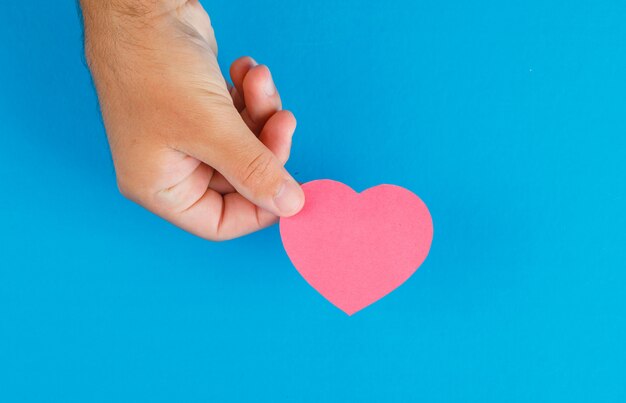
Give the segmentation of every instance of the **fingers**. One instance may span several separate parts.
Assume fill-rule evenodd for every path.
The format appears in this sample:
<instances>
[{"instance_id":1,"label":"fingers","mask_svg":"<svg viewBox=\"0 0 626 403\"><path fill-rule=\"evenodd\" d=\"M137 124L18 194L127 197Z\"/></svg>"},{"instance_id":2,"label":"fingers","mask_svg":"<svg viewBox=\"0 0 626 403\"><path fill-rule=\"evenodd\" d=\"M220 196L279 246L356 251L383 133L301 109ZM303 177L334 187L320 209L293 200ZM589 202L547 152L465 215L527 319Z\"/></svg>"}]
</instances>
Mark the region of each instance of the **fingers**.
<instances>
[{"instance_id":1,"label":"fingers","mask_svg":"<svg viewBox=\"0 0 626 403\"><path fill-rule=\"evenodd\" d=\"M260 140L274 153L283 164L288 160L292 138L296 124L294 116L291 112L281 111L282 105L281 100L269 70L266 66L258 65L251 57L243 57L236 60L231 67L231 78L238 91L234 90L233 101L240 106L239 110L242 118L248 127L259 136Z\"/></svg>"},{"instance_id":2,"label":"fingers","mask_svg":"<svg viewBox=\"0 0 626 403\"><path fill-rule=\"evenodd\" d=\"M265 123L273 114L282 108L281 100L274 83L270 72L267 66L259 65L250 57L243 57L236 60L231 66L230 72L233 83L233 87L230 91L233 102L236 108L241 114L243 119L253 132L259 134Z\"/></svg>"},{"instance_id":3,"label":"fingers","mask_svg":"<svg viewBox=\"0 0 626 403\"><path fill-rule=\"evenodd\" d=\"M291 145L291 139L295 130L296 122L292 113L287 111L280 111L281 103L277 92L269 97L264 95L264 86L274 86L271 75L265 66L259 66L251 57L242 57L233 62L230 71L233 84L229 89L235 105L240 112L242 118L248 127L259 136L260 141L274 153L279 161L284 165L289 157ZM216 172L211 179L209 187L221 194L231 193L236 191L221 173ZM256 122L252 119L251 114L257 118ZM246 96L249 102L244 101ZM266 119L267 115L271 116Z\"/></svg>"},{"instance_id":4,"label":"fingers","mask_svg":"<svg viewBox=\"0 0 626 403\"><path fill-rule=\"evenodd\" d=\"M260 230L276 222L277 217L254 204L237 193L223 195L208 187L217 173L214 169L196 159L175 151L169 151L165 154L142 149L141 156L149 163L140 170L143 174L138 178L129 178L125 169L117 163L118 181L121 192L127 197L181 228L194 234L209 240L227 240ZM137 167L134 163L131 171L136 171ZM139 158L131 158L135 161Z\"/></svg>"},{"instance_id":5,"label":"fingers","mask_svg":"<svg viewBox=\"0 0 626 403\"><path fill-rule=\"evenodd\" d=\"M171 217L170 220L176 225L196 235L209 240L219 241L233 239L262 229L276 222L277 217L255 205L236 192L223 196L211 189L207 189L203 196L195 204Z\"/></svg>"},{"instance_id":6,"label":"fingers","mask_svg":"<svg viewBox=\"0 0 626 403\"><path fill-rule=\"evenodd\" d=\"M282 108L281 100L268 67L263 65L259 65L251 68L244 77L243 84L243 94L247 113L251 120L258 127L262 128L267 121L271 116Z\"/></svg>"},{"instance_id":7,"label":"fingers","mask_svg":"<svg viewBox=\"0 0 626 403\"><path fill-rule=\"evenodd\" d=\"M235 106L240 113L245 107L245 103L243 95L244 93L244 88L243 84L245 76L251 68L257 65L257 62L249 56L244 56L234 61L231 66L230 70L230 74L233 85L233 89L231 90L231 94Z\"/></svg>"},{"instance_id":8,"label":"fingers","mask_svg":"<svg viewBox=\"0 0 626 403\"><path fill-rule=\"evenodd\" d=\"M220 117L220 127L206 128L213 133L211 142L206 142L206 136L194 136L182 151L194 156L219 171L238 192L251 202L277 216L290 216L299 212L304 203L304 195L299 185L284 168L282 163L246 126L234 109L230 110L224 109L211 111ZM276 127L290 126L277 120Z\"/></svg>"},{"instance_id":9,"label":"fingers","mask_svg":"<svg viewBox=\"0 0 626 403\"><path fill-rule=\"evenodd\" d=\"M141 204L158 215L187 231L209 240L225 240L239 237L266 227L276 222L277 217L252 203L239 194L233 193L222 196L219 192L208 187L217 173L213 168L193 158L181 155L173 158L176 152L171 152L169 157L161 160L158 165L162 170L164 160L170 160L173 169L169 169L173 182L158 180L149 188L159 187L159 190L138 191L141 186L120 186L120 190L129 198ZM151 172L159 170L155 167Z\"/></svg>"},{"instance_id":10,"label":"fingers","mask_svg":"<svg viewBox=\"0 0 626 403\"><path fill-rule=\"evenodd\" d=\"M270 150L283 165L288 161L290 153L293 135L296 128L296 120L293 114L289 111L284 110L275 113L267 122L263 128L259 136L259 140Z\"/></svg>"},{"instance_id":11,"label":"fingers","mask_svg":"<svg viewBox=\"0 0 626 403\"><path fill-rule=\"evenodd\" d=\"M296 120L292 113L288 111L279 111L270 118L261 132L259 139L276 157L283 166L288 161L291 149L292 139L296 126ZM215 172L210 180L209 187L221 194L235 193L235 189L220 172Z\"/></svg>"}]
</instances>

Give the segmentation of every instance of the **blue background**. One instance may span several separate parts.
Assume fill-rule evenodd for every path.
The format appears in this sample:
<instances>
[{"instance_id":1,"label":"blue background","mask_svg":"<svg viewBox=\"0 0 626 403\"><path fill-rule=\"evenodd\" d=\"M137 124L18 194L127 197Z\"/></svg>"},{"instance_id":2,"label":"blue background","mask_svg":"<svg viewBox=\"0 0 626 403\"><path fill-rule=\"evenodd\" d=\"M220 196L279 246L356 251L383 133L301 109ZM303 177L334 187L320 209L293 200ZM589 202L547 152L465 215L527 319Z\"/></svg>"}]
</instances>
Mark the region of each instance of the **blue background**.
<instances>
[{"instance_id":1,"label":"blue background","mask_svg":"<svg viewBox=\"0 0 626 403\"><path fill-rule=\"evenodd\" d=\"M119 196L94 93L81 56L81 27L73 1L37 1L4 3L0 15L0 184L0 402L263 402L293 401L312 402L626 402L626 213L626 1L438 1L205 1L217 32L223 69L239 55L249 54L271 67L286 105L300 120L289 167L300 181L331 177L361 190L385 182L412 188L429 205L436 225L432 253L418 272L392 295L350 318L319 296L295 271L282 248L277 227L228 243L209 243L181 231Z\"/></svg>"}]
</instances>

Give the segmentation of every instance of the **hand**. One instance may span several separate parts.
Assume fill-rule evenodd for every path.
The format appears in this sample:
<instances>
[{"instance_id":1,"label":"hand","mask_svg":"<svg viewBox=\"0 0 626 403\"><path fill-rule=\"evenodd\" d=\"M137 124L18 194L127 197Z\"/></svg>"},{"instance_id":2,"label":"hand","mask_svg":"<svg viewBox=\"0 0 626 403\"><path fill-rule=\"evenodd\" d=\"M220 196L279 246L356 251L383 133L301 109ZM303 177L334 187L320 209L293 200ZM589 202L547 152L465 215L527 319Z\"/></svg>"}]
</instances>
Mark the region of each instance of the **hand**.
<instances>
[{"instance_id":1,"label":"hand","mask_svg":"<svg viewBox=\"0 0 626 403\"><path fill-rule=\"evenodd\" d=\"M258 65L250 58L242 58L233 63L230 73L235 88L229 90L217 62L217 46L209 17L198 1L169 0L104 2L99 0L82 0L85 29L85 50L98 94L116 171L119 188L124 195L185 230L207 239L222 240L244 235L274 223L278 216L289 216L298 212L304 204L304 195L298 184L283 167L288 158L296 122L291 112L281 110L281 101L267 67Z\"/></svg>"}]
</instances>

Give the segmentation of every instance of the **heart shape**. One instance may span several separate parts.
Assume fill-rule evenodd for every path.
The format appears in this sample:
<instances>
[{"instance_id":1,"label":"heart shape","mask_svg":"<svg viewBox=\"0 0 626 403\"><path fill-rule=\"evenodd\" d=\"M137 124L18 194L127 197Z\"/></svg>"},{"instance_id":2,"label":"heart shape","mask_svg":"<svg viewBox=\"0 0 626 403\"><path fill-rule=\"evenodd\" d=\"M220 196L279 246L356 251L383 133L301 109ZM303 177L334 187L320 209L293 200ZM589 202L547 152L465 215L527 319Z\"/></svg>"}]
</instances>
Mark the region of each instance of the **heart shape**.
<instances>
[{"instance_id":1,"label":"heart shape","mask_svg":"<svg viewBox=\"0 0 626 403\"><path fill-rule=\"evenodd\" d=\"M317 180L302 185L307 200L304 207L296 216L280 219L280 232L284 247L292 263L309 284L338 308L351 315L387 295L407 280L423 262L428 255L433 235L432 219L428 209L421 199L407 189L393 185L378 185L359 194L343 183L330 180Z\"/></svg>"}]
</instances>

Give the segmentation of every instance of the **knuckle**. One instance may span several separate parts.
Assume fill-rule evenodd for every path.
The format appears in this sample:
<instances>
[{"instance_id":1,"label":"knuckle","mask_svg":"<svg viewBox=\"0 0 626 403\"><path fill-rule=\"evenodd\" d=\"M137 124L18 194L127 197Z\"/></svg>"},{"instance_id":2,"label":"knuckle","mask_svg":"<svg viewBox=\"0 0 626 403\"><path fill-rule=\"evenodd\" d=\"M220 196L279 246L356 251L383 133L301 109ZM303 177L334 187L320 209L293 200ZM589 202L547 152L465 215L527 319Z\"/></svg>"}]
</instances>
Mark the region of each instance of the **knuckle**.
<instances>
[{"instance_id":1,"label":"knuckle","mask_svg":"<svg viewBox=\"0 0 626 403\"><path fill-rule=\"evenodd\" d=\"M141 199L141 195L136 186L125 176L117 176L117 186L120 193L125 198L134 202L139 203L140 199Z\"/></svg>"},{"instance_id":2,"label":"knuckle","mask_svg":"<svg viewBox=\"0 0 626 403\"><path fill-rule=\"evenodd\" d=\"M122 178L118 176L117 181L117 186L119 191L121 195L128 199L133 199L133 195L132 197L131 192L132 187L129 185L127 181Z\"/></svg>"},{"instance_id":3,"label":"knuckle","mask_svg":"<svg viewBox=\"0 0 626 403\"><path fill-rule=\"evenodd\" d=\"M232 239L232 238L227 237L220 234L217 234L213 233L215 234L210 234L203 237L206 240L216 243L222 243Z\"/></svg>"},{"instance_id":4,"label":"knuckle","mask_svg":"<svg viewBox=\"0 0 626 403\"><path fill-rule=\"evenodd\" d=\"M208 233L203 233L199 234L200 237L205 240L212 242L223 242L225 239L221 237L217 234L213 232L206 232Z\"/></svg>"},{"instance_id":5,"label":"knuckle","mask_svg":"<svg viewBox=\"0 0 626 403\"><path fill-rule=\"evenodd\" d=\"M246 164L243 170L243 177L242 182L244 186L254 189L261 187L264 184L268 183L271 178L273 165L273 156L267 152L262 152L256 156Z\"/></svg>"}]
</instances>

